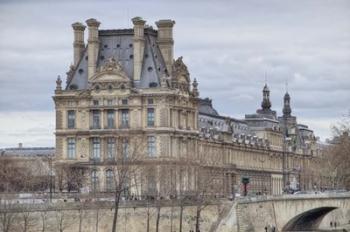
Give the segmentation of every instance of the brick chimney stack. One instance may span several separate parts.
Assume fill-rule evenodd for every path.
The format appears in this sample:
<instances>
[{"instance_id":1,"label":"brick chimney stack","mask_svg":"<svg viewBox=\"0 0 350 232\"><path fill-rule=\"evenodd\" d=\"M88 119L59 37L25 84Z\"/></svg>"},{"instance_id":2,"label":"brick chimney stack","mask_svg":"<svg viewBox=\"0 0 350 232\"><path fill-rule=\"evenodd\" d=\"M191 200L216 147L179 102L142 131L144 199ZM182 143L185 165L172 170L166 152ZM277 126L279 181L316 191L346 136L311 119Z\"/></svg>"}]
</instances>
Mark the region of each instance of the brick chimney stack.
<instances>
[{"instance_id":1,"label":"brick chimney stack","mask_svg":"<svg viewBox=\"0 0 350 232\"><path fill-rule=\"evenodd\" d=\"M169 74L171 74L173 61L174 51L173 44L174 46L173 33L173 27L175 23L175 21L168 19L164 19L166 20L160 20L156 22L156 24L158 28L158 33L157 42L160 49L167 68Z\"/></svg>"},{"instance_id":2,"label":"brick chimney stack","mask_svg":"<svg viewBox=\"0 0 350 232\"><path fill-rule=\"evenodd\" d=\"M96 19L91 18L91 19L86 20L86 22L88 26L88 34L89 32L88 39L88 81L96 72L97 58L99 46L98 33L98 28L100 24Z\"/></svg>"},{"instance_id":3,"label":"brick chimney stack","mask_svg":"<svg viewBox=\"0 0 350 232\"><path fill-rule=\"evenodd\" d=\"M134 62L133 75L133 79L137 81L139 81L141 77L142 62L143 62L145 44L144 33L145 20L144 20L140 17L133 17L132 20L134 26L133 47L133 58Z\"/></svg>"},{"instance_id":4,"label":"brick chimney stack","mask_svg":"<svg viewBox=\"0 0 350 232\"><path fill-rule=\"evenodd\" d=\"M73 56L74 62L74 66L77 67L78 63L81 58L82 57L85 46L84 39L84 31L86 27L82 23L78 22L74 23L73 22L72 26L74 33L74 39L73 46L74 52Z\"/></svg>"}]
</instances>

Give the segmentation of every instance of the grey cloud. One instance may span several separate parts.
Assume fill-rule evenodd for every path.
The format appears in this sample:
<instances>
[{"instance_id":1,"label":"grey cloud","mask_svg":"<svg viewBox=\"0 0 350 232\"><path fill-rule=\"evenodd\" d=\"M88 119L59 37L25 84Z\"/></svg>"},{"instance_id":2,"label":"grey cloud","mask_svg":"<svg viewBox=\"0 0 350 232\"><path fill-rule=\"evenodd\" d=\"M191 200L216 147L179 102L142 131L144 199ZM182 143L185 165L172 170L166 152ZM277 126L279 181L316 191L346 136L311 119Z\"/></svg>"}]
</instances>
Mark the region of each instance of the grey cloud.
<instances>
[{"instance_id":1,"label":"grey cloud","mask_svg":"<svg viewBox=\"0 0 350 232\"><path fill-rule=\"evenodd\" d=\"M286 79L289 83L289 91L292 97L293 112L306 121L322 119L322 127L315 124L315 130L326 137L325 122L333 123L349 105L350 97L350 33L348 29L350 25L350 2L345 0L312 0L308 1L294 0L281 1L277 0L219 1L167 1L154 0L150 1L58 1L1 1L0 6L0 25L2 32L0 39L0 90L4 95L0 100L0 111L34 110L41 111L53 111L52 97L56 76L60 74L64 77L72 60L72 33L70 24L76 21L84 21L88 18L95 17L102 22L101 29L131 27L130 18L137 15L145 18L150 25L160 18L172 18L176 20L175 31L175 55L183 56L193 78L197 77L202 97L213 97L215 106L221 113L238 117L243 117L245 113L253 113L260 105L262 88L266 73L271 92L273 108L281 112Z\"/></svg>"}]
</instances>

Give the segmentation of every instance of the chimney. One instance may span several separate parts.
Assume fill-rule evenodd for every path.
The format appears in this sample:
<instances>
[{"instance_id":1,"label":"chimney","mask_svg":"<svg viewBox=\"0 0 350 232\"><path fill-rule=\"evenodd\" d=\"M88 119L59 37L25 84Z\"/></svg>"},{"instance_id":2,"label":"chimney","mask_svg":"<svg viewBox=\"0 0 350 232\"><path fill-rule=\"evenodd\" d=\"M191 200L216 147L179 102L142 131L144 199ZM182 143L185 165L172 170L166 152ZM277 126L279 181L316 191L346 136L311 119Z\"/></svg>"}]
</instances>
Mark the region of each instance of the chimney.
<instances>
[{"instance_id":1,"label":"chimney","mask_svg":"<svg viewBox=\"0 0 350 232\"><path fill-rule=\"evenodd\" d=\"M173 46L174 42L173 37L173 27L175 23L175 21L168 19L164 19L166 20L160 20L156 22L157 28L158 26L158 33L157 42L164 60L167 68L168 73L171 74L172 69L173 57Z\"/></svg>"},{"instance_id":2,"label":"chimney","mask_svg":"<svg viewBox=\"0 0 350 232\"><path fill-rule=\"evenodd\" d=\"M19 149L23 148L23 144L22 143L18 143L18 148L21 148Z\"/></svg>"},{"instance_id":3,"label":"chimney","mask_svg":"<svg viewBox=\"0 0 350 232\"><path fill-rule=\"evenodd\" d=\"M141 72L143 60L145 43L144 34L144 30L145 22L147 22L140 17L133 17L132 20L134 26L133 49L133 57L134 63L133 74L133 78L135 81L139 81L141 76Z\"/></svg>"},{"instance_id":4,"label":"chimney","mask_svg":"<svg viewBox=\"0 0 350 232\"><path fill-rule=\"evenodd\" d=\"M81 23L79 22L75 22L77 23L72 24L72 26L74 33L74 40L73 44L74 54L73 53L74 59L74 66L77 67L78 63L82 57L85 46L84 41L84 31L86 27Z\"/></svg>"},{"instance_id":5,"label":"chimney","mask_svg":"<svg viewBox=\"0 0 350 232\"><path fill-rule=\"evenodd\" d=\"M89 31L88 40L88 81L96 72L96 66L98 51L99 47L98 32L98 28L100 24L96 19L91 18L91 19L86 20L86 22L88 26L88 33Z\"/></svg>"}]
</instances>

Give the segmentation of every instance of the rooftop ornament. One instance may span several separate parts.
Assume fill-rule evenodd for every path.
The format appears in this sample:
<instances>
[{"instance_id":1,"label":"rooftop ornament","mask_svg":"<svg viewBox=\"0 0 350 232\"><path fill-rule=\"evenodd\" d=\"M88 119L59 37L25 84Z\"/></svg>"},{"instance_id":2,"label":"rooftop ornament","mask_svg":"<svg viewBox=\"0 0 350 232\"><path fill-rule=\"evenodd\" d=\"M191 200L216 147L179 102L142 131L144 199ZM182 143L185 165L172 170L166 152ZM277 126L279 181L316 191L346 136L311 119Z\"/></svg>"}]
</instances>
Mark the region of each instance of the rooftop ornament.
<instances>
[{"instance_id":1,"label":"rooftop ornament","mask_svg":"<svg viewBox=\"0 0 350 232\"><path fill-rule=\"evenodd\" d=\"M61 91L62 89L62 81L60 76L59 74L56 80L56 91Z\"/></svg>"}]
</instances>

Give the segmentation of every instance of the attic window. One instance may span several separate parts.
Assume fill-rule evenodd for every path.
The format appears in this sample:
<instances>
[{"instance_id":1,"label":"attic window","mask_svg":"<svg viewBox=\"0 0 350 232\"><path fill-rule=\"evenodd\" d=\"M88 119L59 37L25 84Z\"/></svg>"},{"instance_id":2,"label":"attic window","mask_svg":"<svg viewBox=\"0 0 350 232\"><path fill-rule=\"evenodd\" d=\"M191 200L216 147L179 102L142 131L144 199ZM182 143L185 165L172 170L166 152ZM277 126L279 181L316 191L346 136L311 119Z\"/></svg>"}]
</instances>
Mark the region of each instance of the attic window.
<instances>
[{"instance_id":1,"label":"attic window","mask_svg":"<svg viewBox=\"0 0 350 232\"><path fill-rule=\"evenodd\" d=\"M150 73L153 69L150 65L147 69Z\"/></svg>"},{"instance_id":2,"label":"attic window","mask_svg":"<svg viewBox=\"0 0 350 232\"><path fill-rule=\"evenodd\" d=\"M149 85L150 88L154 88L158 86L159 85L155 82L151 82Z\"/></svg>"},{"instance_id":3,"label":"attic window","mask_svg":"<svg viewBox=\"0 0 350 232\"><path fill-rule=\"evenodd\" d=\"M146 58L148 58L148 54L146 52L145 57Z\"/></svg>"},{"instance_id":4,"label":"attic window","mask_svg":"<svg viewBox=\"0 0 350 232\"><path fill-rule=\"evenodd\" d=\"M69 88L70 90L74 90L78 89L77 85L73 84L72 85L71 84Z\"/></svg>"},{"instance_id":5,"label":"attic window","mask_svg":"<svg viewBox=\"0 0 350 232\"><path fill-rule=\"evenodd\" d=\"M103 59L106 57L102 56L100 58L101 60L105 60Z\"/></svg>"},{"instance_id":6,"label":"attic window","mask_svg":"<svg viewBox=\"0 0 350 232\"><path fill-rule=\"evenodd\" d=\"M157 55L155 55L155 59L157 59Z\"/></svg>"},{"instance_id":7,"label":"attic window","mask_svg":"<svg viewBox=\"0 0 350 232\"><path fill-rule=\"evenodd\" d=\"M128 103L128 99L122 99L122 105L127 105Z\"/></svg>"},{"instance_id":8,"label":"attic window","mask_svg":"<svg viewBox=\"0 0 350 232\"><path fill-rule=\"evenodd\" d=\"M129 44L130 49L132 46L133 48L133 44Z\"/></svg>"},{"instance_id":9,"label":"attic window","mask_svg":"<svg viewBox=\"0 0 350 232\"><path fill-rule=\"evenodd\" d=\"M95 90L99 90L100 89L99 85L96 85L95 88Z\"/></svg>"},{"instance_id":10,"label":"attic window","mask_svg":"<svg viewBox=\"0 0 350 232\"><path fill-rule=\"evenodd\" d=\"M119 48L120 46L120 44L117 44L116 47Z\"/></svg>"},{"instance_id":11,"label":"attic window","mask_svg":"<svg viewBox=\"0 0 350 232\"><path fill-rule=\"evenodd\" d=\"M113 86L112 85L108 85L108 90L110 90L110 92L113 88Z\"/></svg>"},{"instance_id":12,"label":"attic window","mask_svg":"<svg viewBox=\"0 0 350 232\"><path fill-rule=\"evenodd\" d=\"M85 60L88 60L88 56L85 56Z\"/></svg>"},{"instance_id":13,"label":"attic window","mask_svg":"<svg viewBox=\"0 0 350 232\"><path fill-rule=\"evenodd\" d=\"M80 69L78 70L79 74L81 74L85 71L82 69Z\"/></svg>"},{"instance_id":14,"label":"attic window","mask_svg":"<svg viewBox=\"0 0 350 232\"><path fill-rule=\"evenodd\" d=\"M106 44L105 43L104 48L108 48L108 45Z\"/></svg>"},{"instance_id":15,"label":"attic window","mask_svg":"<svg viewBox=\"0 0 350 232\"><path fill-rule=\"evenodd\" d=\"M158 67L158 71L162 70L160 69L162 68Z\"/></svg>"},{"instance_id":16,"label":"attic window","mask_svg":"<svg viewBox=\"0 0 350 232\"><path fill-rule=\"evenodd\" d=\"M99 105L99 101L97 100L93 100L93 104L94 106L98 106Z\"/></svg>"},{"instance_id":17,"label":"attic window","mask_svg":"<svg viewBox=\"0 0 350 232\"><path fill-rule=\"evenodd\" d=\"M132 54L128 57L131 59L133 59L133 54Z\"/></svg>"},{"instance_id":18,"label":"attic window","mask_svg":"<svg viewBox=\"0 0 350 232\"><path fill-rule=\"evenodd\" d=\"M148 104L150 105L154 104L154 102L153 98L148 98Z\"/></svg>"}]
</instances>

